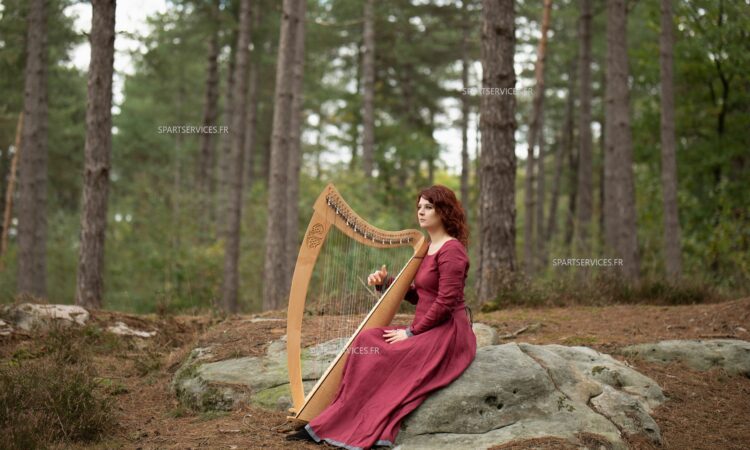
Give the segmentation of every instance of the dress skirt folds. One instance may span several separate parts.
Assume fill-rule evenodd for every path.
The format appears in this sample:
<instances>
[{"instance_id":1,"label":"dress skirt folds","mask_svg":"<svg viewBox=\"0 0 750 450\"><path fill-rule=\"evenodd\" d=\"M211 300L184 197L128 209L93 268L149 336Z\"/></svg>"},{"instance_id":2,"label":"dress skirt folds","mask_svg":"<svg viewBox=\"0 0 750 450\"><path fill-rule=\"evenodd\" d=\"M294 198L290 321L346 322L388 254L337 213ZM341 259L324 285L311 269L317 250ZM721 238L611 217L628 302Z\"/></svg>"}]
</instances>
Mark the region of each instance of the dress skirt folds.
<instances>
[{"instance_id":1,"label":"dress skirt folds","mask_svg":"<svg viewBox=\"0 0 750 450\"><path fill-rule=\"evenodd\" d=\"M415 316L408 330L412 335L407 339L390 344L383 337L384 331L403 327L379 327L366 330L359 334L350 347L340 386L332 403L305 427L313 439L348 449L366 449L376 445L394 445L403 418L415 409L433 392L448 385L462 374L474 359L476 352L476 340L464 303L463 293L469 262L464 246L458 240L449 240L433 255L425 255L406 300L417 305Z\"/></svg>"}]
</instances>

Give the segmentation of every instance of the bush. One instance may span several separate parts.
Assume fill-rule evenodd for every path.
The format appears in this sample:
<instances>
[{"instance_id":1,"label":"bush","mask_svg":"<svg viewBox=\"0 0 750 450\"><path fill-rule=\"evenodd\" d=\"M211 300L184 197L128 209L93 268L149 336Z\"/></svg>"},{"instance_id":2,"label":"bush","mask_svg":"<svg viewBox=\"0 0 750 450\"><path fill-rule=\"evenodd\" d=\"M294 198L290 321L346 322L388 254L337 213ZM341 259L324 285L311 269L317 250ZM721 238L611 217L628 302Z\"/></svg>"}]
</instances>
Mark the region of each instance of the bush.
<instances>
[{"instance_id":1,"label":"bush","mask_svg":"<svg viewBox=\"0 0 750 450\"><path fill-rule=\"evenodd\" d=\"M73 327L54 326L35 341L33 347L16 349L11 358L0 362L0 448L43 448L55 442L67 443L97 441L115 426L112 401L107 394L108 389L96 375L91 359L93 353L112 350L111 343L92 327Z\"/></svg>"},{"instance_id":2,"label":"bush","mask_svg":"<svg viewBox=\"0 0 750 450\"><path fill-rule=\"evenodd\" d=\"M722 297L708 283L697 280L683 280L678 283L673 283L660 278L647 277L632 285L616 275L604 273L598 274L589 279L577 280L571 277L561 276L550 279L532 279L520 273L515 273L509 279L504 288L495 300L484 304L481 308L482 312L490 312L509 306L539 307L579 305L600 306L615 304L642 304L677 305L709 302Z\"/></svg>"},{"instance_id":3,"label":"bush","mask_svg":"<svg viewBox=\"0 0 750 450\"><path fill-rule=\"evenodd\" d=\"M57 358L40 358L33 360L11 360L0 367L0 437L0 448L41 448L46 443L58 441L67 442L97 440L113 427L112 405L109 399L96 394L99 386L93 370L88 363L70 365Z\"/></svg>"}]
</instances>

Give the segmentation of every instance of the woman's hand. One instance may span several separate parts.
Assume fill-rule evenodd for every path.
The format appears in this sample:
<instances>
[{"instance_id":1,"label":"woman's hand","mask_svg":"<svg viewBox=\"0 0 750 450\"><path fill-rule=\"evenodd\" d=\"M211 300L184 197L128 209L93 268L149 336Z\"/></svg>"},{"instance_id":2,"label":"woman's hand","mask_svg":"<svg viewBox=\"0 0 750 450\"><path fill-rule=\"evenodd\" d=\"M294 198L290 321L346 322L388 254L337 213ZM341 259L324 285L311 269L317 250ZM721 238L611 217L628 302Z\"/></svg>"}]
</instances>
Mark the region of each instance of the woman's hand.
<instances>
[{"instance_id":1,"label":"woman's hand","mask_svg":"<svg viewBox=\"0 0 750 450\"><path fill-rule=\"evenodd\" d=\"M379 285L383 284L383 283L386 278L387 274L386 265L382 265L381 270L374 272L368 276L367 280L367 284L371 286L374 285Z\"/></svg>"},{"instance_id":2,"label":"woman's hand","mask_svg":"<svg viewBox=\"0 0 750 450\"><path fill-rule=\"evenodd\" d=\"M397 329L393 330L387 330L383 335L386 341L391 344L408 339L409 336L406 334L406 330L402 329Z\"/></svg>"}]
</instances>

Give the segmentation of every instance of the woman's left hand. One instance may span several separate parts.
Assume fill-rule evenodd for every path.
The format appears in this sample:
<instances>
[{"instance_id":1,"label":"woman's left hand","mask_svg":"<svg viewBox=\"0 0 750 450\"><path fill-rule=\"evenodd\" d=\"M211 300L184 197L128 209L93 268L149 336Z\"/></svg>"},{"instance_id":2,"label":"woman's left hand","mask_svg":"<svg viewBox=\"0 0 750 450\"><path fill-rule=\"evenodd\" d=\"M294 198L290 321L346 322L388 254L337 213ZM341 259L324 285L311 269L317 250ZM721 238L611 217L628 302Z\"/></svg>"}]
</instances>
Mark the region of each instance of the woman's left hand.
<instances>
[{"instance_id":1,"label":"woman's left hand","mask_svg":"<svg viewBox=\"0 0 750 450\"><path fill-rule=\"evenodd\" d=\"M406 330L402 329L397 329L393 330L388 330L382 335L388 343L392 344L403 340L408 339L408 335L406 334Z\"/></svg>"}]
</instances>

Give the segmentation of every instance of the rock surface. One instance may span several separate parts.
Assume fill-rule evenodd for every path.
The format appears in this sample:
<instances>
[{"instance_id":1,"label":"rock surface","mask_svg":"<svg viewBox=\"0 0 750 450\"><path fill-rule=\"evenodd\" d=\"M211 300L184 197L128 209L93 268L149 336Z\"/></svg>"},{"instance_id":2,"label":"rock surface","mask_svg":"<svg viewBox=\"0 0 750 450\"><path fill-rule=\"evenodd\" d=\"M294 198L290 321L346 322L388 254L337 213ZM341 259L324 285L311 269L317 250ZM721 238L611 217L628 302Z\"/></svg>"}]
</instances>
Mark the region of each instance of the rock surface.
<instances>
[{"instance_id":1,"label":"rock surface","mask_svg":"<svg viewBox=\"0 0 750 450\"><path fill-rule=\"evenodd\" d=\"M30 331L34 328L44 328L54 324L61 324L68 325L72 324L85 325L89 318L89 312L85 309L76 305L50 304L43 304L23 303L18 305L8 305L3 307L2 314L5 319L16 328L26 331Z\"/></svg>"},{"instance_id":2,"label":"rock surface","mask_svg":"<svg viewBox=\"0 0 750 450\"><path fill-rule=\"evenodd\" d=\"M680 361L697 370L706 370L716 367L720 367L732 374L740 374L750 377L750 342L736 339L710 339L708 340L669 340L652 343L634 345L625 347L621 350L624 355L640 357L649 361L664 363L675 361Z\"/></svg>"},{"instance_id":3,"label":"rock surface","mask_svg":"<svg viewBox=\"0 0 750 450\"><path fill-rule=\"evenodd\" d=\"M211 362L213 355L211 347L195 348L175 374L172 384L172 389L181 403L194 409L203 411L216 410L230 410L242 403L251 403L265 408L285 411L292 406L288 380L287 363L286 340L283 338L270 343L264 357L247 357ZM306 391L311 389L344 344L346 339L342 338L324 343L304 350L302 357L303 384Z\"/></svg>"},{"instance_id":4,"label":"rock surface","mask_svg":"<svg viewBox=\"0 0 750 450\"><path fill-rule=\"evenodd\" d=\"M498 338L496 330L494 328L482 323L474 323L472 327L474 333L476 337L477 344L477 348L478 348L490 345L494 345L498 343Z\"/></svg>"},{"instance_id":5,"label":"rock surface","mask_svg":"<svg viewBox=\"0 0 750 450\"><path fill-rule=\"evenodd\" d=\"M643 435L655 443L661 442L660 430L648 413L655 406L664 401L664 396L656 383L613 358L586 347L568 347L557 345L538 345L510 343L479 348L475 360L462 376L448 387L434 394L404 420L397 441L401 449L485 448L513 441L543 437L558 437L582 446L580 435L594 435L608 448L627 448L621 437L622 433Z\"/></svg>"},{"instance_id":6,"label":"rock surface","mask_svg":"<svg viewBox=\"0 0 750 450\"><path fill-rule=\"evenodd\" d=\"M157 333L157 331L145 331L133 329L123 322L119 321L114 324L108 327L106 330L114 334L122 336L130 336L144 338L149 338L155 336Z\"/></svg>"},{"instance_id":7,"label":"rock surface","mask_svg":"<svg viewBox=\"0 0 750 450\"><path fill-rule=\"evenodd\" d=\"M622 434L641 435L657 444L661 442L660 429L649 414L665 399L659 386L652 380L610 356L585 347L507 343L503 345L485 345L478 349L476 359L463 375L448 387L435 393L405 419L396 443L401 449L486 448L503 443L538 437L555 437L564 439L575 445L597 442L607 448L627 448ZM286 342L284 338L269 343L265 356L213 361L212 347L196 348L177 372L171 385L182 404L199 410L232 409L243 403L251 403L265 408L285 411L291 406L286 365ZM343 340L334 340L303 351L303 377L307 391L337 353Z\"/></svg>"}]
</instances>

